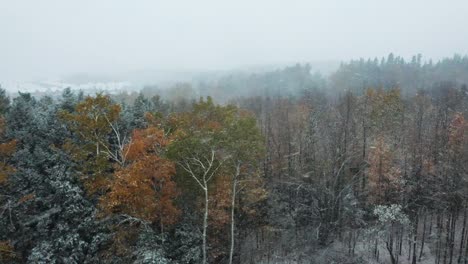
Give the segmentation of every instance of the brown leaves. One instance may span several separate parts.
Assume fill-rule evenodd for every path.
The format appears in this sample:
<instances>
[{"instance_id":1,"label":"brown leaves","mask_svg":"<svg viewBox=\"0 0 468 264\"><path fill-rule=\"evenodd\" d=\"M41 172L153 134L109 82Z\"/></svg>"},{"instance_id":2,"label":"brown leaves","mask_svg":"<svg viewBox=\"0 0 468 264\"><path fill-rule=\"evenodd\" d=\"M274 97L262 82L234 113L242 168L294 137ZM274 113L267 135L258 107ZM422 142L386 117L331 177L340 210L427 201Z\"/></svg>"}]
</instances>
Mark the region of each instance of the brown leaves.
<instances>
[{"instance_id":1,"label":"brown leaves","mask_svg":"<svg viewBox=\"0 0 468 264\"><path fill-rule=\"evenodd\" d=\"M9 175L15 172L15 168L3 162L0 162L0 184L5 184L7 180Z\"/></svg>"},{"instance_id":2,"label":"brown leaves","mask_svg":"<svg viewBox=\"0 0 468 264\"><path fill-rule=\"evenodd\" d=\"M467 124L465 119L462 113L456 113L452 119L449 126L448 130L449 136L449 144L450 146L454 151L461 147L466 132Z\"/></svg>"},{"instance_id":3,"label":"brown leaves","mask_svg":"<svg viewBox=\"0 0 468 264\"><path fill-rule=\"evenodd\" d=\"M115 174L110 186L111 191L102 198L100 204L102 209L109 214L125 214L152 222L158 221L164 225L170 225L175 223L180 213L173 203L178 194L175 183L172 181L172 177L175 173L175 167L174 163L159 156L168 142L164 135L163 131L155 127L150 127L146 129L134 131L132 142L125 147L128 152L128 159L131 163L127 166L118 170Z\"/></svg>"},{"instance_id":4,"label":"brown leaves","mask_svg":"<svg viewBox=\"0 0 468 264\"><path fill-rule=\"evenodd\" d=\"M211 200L210 209L211 218L210 221L215 228L220 230L228 224L230 223L230 216L231 200L232 192L230 180L229 176L221 175L215 179L213 191L213 195Z\"/></svg>"},{"instance_id":5,"label":"brown leaves","mask_svg":"<svg viewBox=\"0 0 468 264\"><path fill-rule=\"evenodd\" d=\"M14 153L16 149L17 142L16 140L13 140L3 143L0 144L0 157L5 157L10 156Z\"/></svg>"},{"instance_id":6,"label":"brown leaves","mask_svg":"<svg viewBox=\"0 0 468 264\"><path fill-rule=\"evenodd\" d=\"M0 185L6 183L9 175L15 172L15 168L12 168L14 167L8 165L8 161L11 156L12 155L13 155L16 150L17 141L15 140L11 140L11 141L0 143ZM5 122L3 117L0 117L0 135L4 136L3 135L3 134L5 130Z\"/></svg>"},{"instance_id":7,"label":"brown leaves","mask_svg":"<svg viewBox=\"0 0 468 264\"><path fill-rule=\"evenodd\" d=\"M376 141L370 152L369 159L370 166L368 170L370 193L370 199L374 202L378 204L385 202L391 202L391 198L400 187L401 172L399 168L394 165L394 154L387 143L385 141L383 137L379 137Z\"/></svg>"},{"instance_id":8,"label":"brown leaves","mask_svg":"<svg viewBox=\"0 0 468 264\"><path fill-rule=\"evenodd\" d=\"M32 193L25 195L21 197L18 201L19 204L25 203L29 201L34 200L36 196L35 193Z\"/></svg>"},{"instance_id":9,"label":"brown leaves","mask_svg":"<svg viewBox=\"0 0 468 264\"><path fill-rule=\"evenodd\" d=\"M124 152L128 153L127 154L127 159L130 161L134 161L144 157L148 155L154 154L159 155L162 150L168 145L169 139L165 137L164 131L158 128L154 127L150 127L142 130L134 130L132 137L132 142L126 146Z\"/></svg>"},{"instance_id":10,"label":"brown leaves","mask_svg":"<svg viewBox=\"0 0 468 264\"><path fill-rule=\"evenodd\" d=\"M9 241L0 241L0 260L1 262L6 261L4 262L11 261L16 257L16 254L13 247Z\"/></svg>"}]
</instances>

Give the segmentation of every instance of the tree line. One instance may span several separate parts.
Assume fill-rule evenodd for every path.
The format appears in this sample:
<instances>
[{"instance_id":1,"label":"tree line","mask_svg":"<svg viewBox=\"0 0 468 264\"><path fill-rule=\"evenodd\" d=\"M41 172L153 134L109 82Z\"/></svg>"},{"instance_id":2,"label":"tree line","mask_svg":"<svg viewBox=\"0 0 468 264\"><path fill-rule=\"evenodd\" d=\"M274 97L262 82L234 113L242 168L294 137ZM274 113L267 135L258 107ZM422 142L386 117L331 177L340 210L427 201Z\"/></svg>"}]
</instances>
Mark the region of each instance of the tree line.
<instances>
[{"instance_id":1,"label":"tree line","mask_svg":"<svg viewBox=\"0 0 468 264\"><path fill-rule=\"evenodd\" d=\"M0 94L0 261L7 263L286 263L373 263L381 261L392 263L468 263L467 194L468 115L467 58L458 56L435 63L422 63L420 55L407 62L391 54L384 60L362 60L345 63L329 77L311 73L311 67L299 65L272 72L247 76L229 76L214 83L178 85L175 89L196 90L200 98L166 98L147 90L137 95L87 95L67 89L58 98L46 97L37 98L25 92L10 100L3 90ZM227 91L243 86L232 95Z\"/></svg>"}]
</instances>

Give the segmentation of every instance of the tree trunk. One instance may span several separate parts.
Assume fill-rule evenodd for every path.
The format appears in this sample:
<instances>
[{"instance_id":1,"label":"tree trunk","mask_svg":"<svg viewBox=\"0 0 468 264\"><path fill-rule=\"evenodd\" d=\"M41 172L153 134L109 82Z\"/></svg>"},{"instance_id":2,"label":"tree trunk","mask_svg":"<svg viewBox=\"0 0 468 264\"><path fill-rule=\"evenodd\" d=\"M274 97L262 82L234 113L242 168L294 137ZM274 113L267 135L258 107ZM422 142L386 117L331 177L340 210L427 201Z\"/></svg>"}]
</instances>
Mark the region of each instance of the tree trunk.
<instances>
[{"instance_id":1,"label":"tree trunk","mask_svg":"<svg viewBox=\"0 0 468 264\"><path fill-rule=\"evenodd\" d=\"M353 238L352 231L349 231L348 234L349 234L348 239L348 255L351 255L352 249L352 244Z\"/></svg>"},{"instance_id":2,"label":"tree trunk","mask_svg":"<svg viewBox=\"0 0 468 264\"><path fill-rule=\"evenodd\" d=\"M448 247L450 243L450 220L451 216L449 213L449 217L446 222L446 234L445 241L446 239L444 250L444 254L443 263L445 264L447 263L448 253Z\"/></svg>"},{"instance_id":3,"label":"tree trunk","mask_svg":"<svg viewBox=\"0 0 468 264\"><path fill-rule=\"evenodd\" d=\"M416 250L417 242L417 237L419 221L419 212L416 216L415 226L414 226L413 243L413 249L412 260L412 264L416 264L417 258L417 248Z\"/></svg>"},{"instance_id":4,"label":"tree trunk","mask_svg":"<svg viewBox=\"0 0 468 264\"><path fill-rule=\"evenodd\" d=\"M400 235L399 242L399 253L400 257L402 255L403 243L404 230L403 227L400 227L399 237Z\"/></svg>"},{"instance_id":5,"label":"tree trunk","mask_svg":"<svg viewBox=\"0 0 468 264\"><path fill-rule=\"evenodd\" d=\"M468 264L468 238L468 234L464 237L467 237L467 239L465 245L464 259L464 263L467 264Z\"/></svg>"},{"instance_id":6,"label":"tree trunk","mask_svg":"<svg viewBox=\"0 0 468 264\"><path fill-rule=\"evenodd\" d=\"M425 242L426 232L426 225L427 215L427 211L424 215L423 221L423 227L422 234L421 245L419 257L418 261L419 260L420 262L423 254Z\"/></svg>"},{"instance_id":7,"label":"tree trunk","mask_svg":"<svg viewBox=\"0 0 468 264\"><path fill-rule=\"evenodd\" d=\"M230 247L229 260L229 264L232 264L233 258L235 239L235 204L236 196L237 178L240 173L240 168L238 164L236 167L236 173L233 180L232 192L231 205L231 226L230 235L231 239L230 243L231 243Z\"/></svg>"},{"instance_id":8,"label":"tree trunk","mask_svg":"<svg viewBox=\"0 0 468 264\"><path fill-rule=\"evenodd\" d=\"M465 207L463 215L463 223L461 235L459 251L459 254L457 263L461 263L463 254L463 250L465 239L466 225L467 215L467 211Z\"/></svg>"},{"instance_id":9,"label":"tree trunk","mask_svg":"<svg viewBox=\"0 0 468 264\"><path fill-rule=\"evenodd\" d=\"M357 232L354 236L353 241L352 256L356 255L355 254L355 250L357 242L358 236L359 236L359 232Z\"/></svg>"},{"instance_id":10,"label":"tree trunk","mask_svg":"<svg viewBox=\"0 0 468 264\"><path fill-rule=\"evenodd\" d=\"M432 234L433 218L433 212L430 213L429 227L429 231L428 233L430 237Z\"/></svg>"},{"instance_id":11,"label":"tree trunk","mask_svg":"<svg viewBox=\"0 0 468 264\"><path fill-rule=\"evenodd\" d=\"M411 234L408 234L408 254L407 261L409 262L411 260L412 250L412 246L411 239L412 241Z\"/></svg>"},{"instance_id":12,"label":"tree trunk","mask_svg":"<svg viewBox=\"0 0 468 264\"><path fill-rule=\"evenodd\" d=\"M436 218L437 235L436 252L436 264L438 264L440 263L441 251L441 246L442 226L441 217L439 213L439 211Z\"/></svg>"},{"instance_id":13,"label":"tree trunk","mask_svg":"<svg viewBox=\"0 0 468 264\"><path fill-rule=\"evenodd\" d=\"M205 183L204 191L205 197L205 209L203 223L203 244L202 248L203 254L203 258L202 263L205 264L207 263L207 238L208 218L208 207L209 203L208 192L208 186L206 182Z\"/></svg>"},{"instance_id":14,"label":"tree trunk","mask_svg":"<svg viewBox=\"0 0 468 264\"><path fill-rule=\"evenodd\" d=\"M393 241L388 242L387 240L386 245L387 249L389 253L391 262L392 264L396 264L397 263L393 253L392 246L390 245L392 242Z\"/></svg>"},{"instance_id":15,"label":"tree trunk","mask_svg":"<svg viewBox=\"0 0 468 264\"><path fill-rule=\"evenodd\" d=\"M457 213L453 212L452 215L452 217L450 225L450 237L449 260L449 264L452 264L453 259L453 255L455 242L455 235L456 223L458 215L458 211Z\"/></svg>"},{"instance_id":16,"label":"tree trunk","mask_svg":"<svg viewBox=\"0 0 468 264\"><path fill-rule=\"evenodd\" d=\"M401 227L399 226L397 226L396 232L395 237L396 235L395 244L395 255L397 264L399 261L400 252L399 254L400 241L400 233Z\"/></svg>"},{"instance_id":17,"label":"tree trunk","mask_svg":"<svg viewBox=\"0 0 468 264\"><path fill-rule=\"evenodd\" d=\"M377 260L378 258L377 259L378 244L378 240L376 237L374 247L374 255Z\"/></svg>"}]
</instances>

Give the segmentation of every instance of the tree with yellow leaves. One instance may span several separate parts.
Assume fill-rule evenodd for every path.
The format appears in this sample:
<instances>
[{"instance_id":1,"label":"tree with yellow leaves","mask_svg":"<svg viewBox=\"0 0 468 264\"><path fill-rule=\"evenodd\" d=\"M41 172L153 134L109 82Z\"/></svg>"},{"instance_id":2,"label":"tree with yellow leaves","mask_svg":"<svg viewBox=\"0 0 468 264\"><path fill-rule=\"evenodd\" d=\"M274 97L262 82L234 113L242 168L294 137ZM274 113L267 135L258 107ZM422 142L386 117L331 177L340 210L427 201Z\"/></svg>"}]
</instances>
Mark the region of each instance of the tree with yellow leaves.
<instances>
[{"instance_id":1,"label":"tree with yellow leaves","mask_svg":"<svg viewBox=\"0 0 468 264\"><path fill-rule=\"evenodd\" d=\"M124 146L128 139L122 136L116 124L121 110L119 105L113 103L108 95L98 94L94 97L88 96L81 102L76 105L73 112L62 112L61 116L66 122L69 129L76 137L77 141L73 141L69 140L64 147L70 154L77 164L86 188L90 194L104 190L107 184L107 180L112 169L111 160L122 166L126 160ZM112 133L116 140L116 146L110 143L109 138Z\"/></svg>"},{"instance_id":2,"label":"tree with yellow leaves","mask_svg":"<svg viewBox=\"0 0 468 264\"><path fill-rule=\"evenodd\" d=\"M221 213L220 209L229 206L230 240L229 258L231 264L233 259L235 236L235 210L239 192L245 192L253 186L259 187L252 182L261 182L260 177L249 177L257 174L257 166L263 154L263 139L253 116L231 105L225 106L215 105L209 96L206 101L202 99L195 105L193 111L179 114L172 119L172 126L176 129L175 133L176 139L170 150L172 158L177 161L180 169L190 177L203 192L204 196L204 204L202 246L203 259L201 263L207 263L207 232L209 221L209 211L213 210L215 218L225 223L227 214ZM219 202L214 211L210 205L215 194L229 204ZM219 196L222 191L223 195Z\"/></svg>"}]
</instances>

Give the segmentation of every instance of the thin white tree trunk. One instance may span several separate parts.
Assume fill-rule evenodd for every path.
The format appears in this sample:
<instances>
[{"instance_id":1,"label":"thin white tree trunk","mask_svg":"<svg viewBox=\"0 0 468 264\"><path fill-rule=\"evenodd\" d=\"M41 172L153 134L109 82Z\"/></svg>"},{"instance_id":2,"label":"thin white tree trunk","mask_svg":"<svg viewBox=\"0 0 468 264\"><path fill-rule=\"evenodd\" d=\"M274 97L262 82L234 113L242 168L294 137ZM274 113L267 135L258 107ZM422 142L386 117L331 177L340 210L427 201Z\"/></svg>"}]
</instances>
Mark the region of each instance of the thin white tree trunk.
<instances>
[{"instance_id":1,"label":"thin white tree trunk","mask_svg":"<svg viewBox=\"0 0 468 264\"><path fill-rule=\"evenodd\" d=\"M229 264L232 264L234 250L235 236L235 205L236 193L235 195L237 182L236 179L233 184L233 187L232 192L233 190L231 205L231 242L230 249Z\"/></svg>"},{"instance_id":2,"label":"thin white tree trunk","mask_svg":"<svg viewBox=\"0 0 468 264\"><path fill-rule=\"evenodd\" d=\"M203 220L202 248L203 259L202 260L202 264L207 264L207 235L208 223L209 203L209 199L208 184L219 168L221 166L222 162L215 167L213 167L215 160L215 153L212 149L211 155L211 159L206 159L206 164L203 163L203 161L195 157L191 157L190 161L186 161L178 163L185 171L189 173L191 177L195 180L204 192L205 200L205 208ZM203 176L199 179L192 168L191 161L194 166L197 166L203 169Z\"/></svg>"},{"instance_id":3,"label":"thin white tree trunk","mask_svg":"<svg viewBox=\"0 0 468 264\"><path fill-rule=\"evenodd\" d=\"M202 263L205 264L207 263L207 241L206 243L207 238L208 218L208 205L209 201L208 196L208 187L205 181L205 186L204 190L205 196L205 210L204 214L203 231L203 244L202 248L203 252L203 259Z\"/></svg>"},{"instance_id":4,"label":"thin white tree trunk","mask_svg":"<svg viewBox=\"0 0 468 264\"><path fill-rule=\"evenodd\" d=\"M240 173L240 167L238 164L236 167L236 174L235 174L233 179L231 207L231 243L230 247L229 264L232 264L233 256L234 252L235 236L235 205L236 195L237 189L236 191L238 177Z\"/></svg>"}]
</instances>

